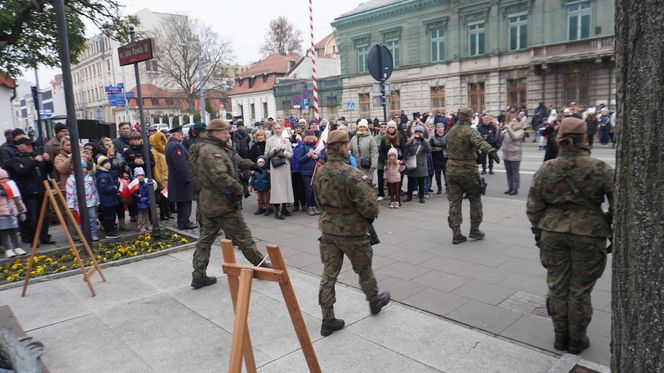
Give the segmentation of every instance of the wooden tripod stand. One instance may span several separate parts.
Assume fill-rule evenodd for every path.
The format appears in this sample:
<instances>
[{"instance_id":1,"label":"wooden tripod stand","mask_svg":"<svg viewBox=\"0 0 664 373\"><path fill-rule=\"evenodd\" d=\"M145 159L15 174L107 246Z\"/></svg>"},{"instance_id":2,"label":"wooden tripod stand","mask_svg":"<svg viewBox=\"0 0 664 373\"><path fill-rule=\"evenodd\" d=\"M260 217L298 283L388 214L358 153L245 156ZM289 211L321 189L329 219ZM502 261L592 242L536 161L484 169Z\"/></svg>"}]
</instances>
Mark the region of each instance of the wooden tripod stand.
<instances>
[{"instance_id":1,"label":"wooden tripod stand","mask_svg":"<svg viewBox=\"0 0 664 373\"><path fill-rule=\"evenodd\" d=\"M310 339L282 256L279 247L275 245L266 245L273 269L237 264L231 240L222 240L221 244L224 261L222 267L224 272L227 276L235 313L230 359L229 373L240 373L242 368L242 360L244 355L245 366L248 373L256 373L256 367L247 323L250 301L252 278L279 283L285 302L301 347L310 371L314 373L322 372Z\"/></svg>"},{"instance_id":2,"label":"wooden tripod stand","mask_svg":"<svg viewBox=\"0 0 664 373\"><path fill-rule=\"evenodd\" d=\"M91 249L74 216L68 207L64 196L58 186L55 180L51 179L49 180L44 180L45 194L42 202L41 209L34 237L30 256L28 260L28 267L25 276L22 292L22 297L25 297L37 247L39 246L39 233L47 216L49 200L54 209L68 241L70 249L80 269L93 297L97 295L90 279L94 272L98 272L103 282L107 281L106 280ZM80 256L68 227L67 222L62 213L61 208L58 204L58 199L61 203L62 207L83 244L92 264L93 268L88 272L83 261Z\"/></svg>"}]
</instances>

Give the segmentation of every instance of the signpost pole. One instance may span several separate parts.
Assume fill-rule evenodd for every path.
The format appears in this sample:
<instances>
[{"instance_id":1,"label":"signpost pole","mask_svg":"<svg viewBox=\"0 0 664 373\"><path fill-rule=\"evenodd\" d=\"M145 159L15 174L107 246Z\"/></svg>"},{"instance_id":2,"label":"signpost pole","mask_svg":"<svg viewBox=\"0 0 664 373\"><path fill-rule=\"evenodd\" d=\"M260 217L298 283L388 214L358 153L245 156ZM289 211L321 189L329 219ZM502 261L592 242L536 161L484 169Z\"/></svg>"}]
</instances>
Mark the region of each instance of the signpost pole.
<instances>
[{"instance_id":1,"label":"signpost pole","mask_svg":"<svg viewBox=\"0 0 664 373\"><path fill-rule=\"evenodd\" d=\"M138 62L134 64L134 68L136 85L137 100L141 125L141 133L144 145L143 147L144 151L145 172L147 177L148 190L150 202L150 213L152 221L153 232L155 233L160 230L159 222L159 218L156 213L156 200L155 195L154 182L150 165L150 156L148 148L148 143L146 123L145 122L144 117L141 86ZM135 31L133 26L130 26L130 35L132 44L135 40Z\"/></svg>"},{"instance_id":2,"label":"signpost pole","mask_svg":"<svg viewBox=\"0 0 664 373\"><path fill-rule=\"evenodd\" d=\"M387 123L387 108L386 104L385 85L385 80L387 79L387 75L383 68L381 71L381 77L380 81L381 93L381 103L383 110L384 118L384 122ZM382 53L378 53L379 64L382 68L383 66L382 55Z\"/></svg>"},{"instance_id":3,"label":"signpost pole","mask_svg":"<svg viewBox=\"0 0 664 373\"><path fill-rule=\"evenodd\" d=\"M65 16L65 9L64 0L55 0L56 23L58 31L59 41L59 51L62 68L68 128L71 137L72 157L72 166L74 170L77 200L78 204L81 223L82 232L87 242L91 242L91 233L88 215L86 196L82 171L80 146L73 88L67 26Z\"/></svg>"}]
</instances>

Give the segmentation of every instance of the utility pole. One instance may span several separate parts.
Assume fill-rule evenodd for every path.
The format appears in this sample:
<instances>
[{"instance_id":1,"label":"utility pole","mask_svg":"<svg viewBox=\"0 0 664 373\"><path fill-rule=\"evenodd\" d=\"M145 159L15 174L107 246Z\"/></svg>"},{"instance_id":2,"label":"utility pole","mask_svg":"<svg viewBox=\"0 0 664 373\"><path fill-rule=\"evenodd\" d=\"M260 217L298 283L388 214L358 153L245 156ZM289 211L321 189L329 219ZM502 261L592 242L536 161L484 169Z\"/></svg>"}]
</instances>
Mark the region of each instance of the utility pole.
<instances>
[{"instance_id":1,"label":"utility pole","mask_svg":"<svg viewBox=\"0 0 664 373\"><path fill-rule=\"evenodd\" d=\"M35 100L36 100L35 104L37 111L37 135L40 139L44 140L41 135L48 133L45 127L43 133L42 129L41 113L43 110L43 102L40 96L40 86L38 72L36 65L34 70L35 76L35 81L37 93L35 96Z\"/></svg>"},{"instance_id":2,"label":"utility pole","mask_svg":"<svg viewBox=\"0 0 664 373\"><path fill-rule=\"evenodd\" d=\"M204 80L203 73L202 65L201 65L203 49L203 45L200 43L200 47L197 60L198 68L199 79L200 101L200 123L206 123L205 108Z\"/></svg>"},{"instance_id":3,"label":"utility pole","mask_svg":"<svg viewBox=\"0 0 664 373\"><path fill-rule=\"evenodd\" d=\"M150 213L152 220L153 233L160 231L159 218L156 213L156 203L154 183L152 172L150 165L150 154L148 148L147 128L144 117L139 67L139 63L133 63L136 82L136 89L141 127L141 133L144 145L143 147L144 151L144 167L147 178L148 190L150 202ZM130 39L132 43L135 41L135 31L132 25L129 29L130 33Z\"/></svg>"},{"instance_id":4,"label":"utility pole","mask_svg":"<svg viewBox=\"0 0 664 373\"><path fill-rule=\"evenodd\" d=\"M72 155L72 166L74 170L76 192L82 231L88 243L92 242L91 235L84 182L82 170L78 128L73 88L67 26L65 16L65 7L64 0L55 0L56 22L59 40L59 53L62 65L63 83L67 115L67 124L71 139Z\"/></svg>"}]
</instances>

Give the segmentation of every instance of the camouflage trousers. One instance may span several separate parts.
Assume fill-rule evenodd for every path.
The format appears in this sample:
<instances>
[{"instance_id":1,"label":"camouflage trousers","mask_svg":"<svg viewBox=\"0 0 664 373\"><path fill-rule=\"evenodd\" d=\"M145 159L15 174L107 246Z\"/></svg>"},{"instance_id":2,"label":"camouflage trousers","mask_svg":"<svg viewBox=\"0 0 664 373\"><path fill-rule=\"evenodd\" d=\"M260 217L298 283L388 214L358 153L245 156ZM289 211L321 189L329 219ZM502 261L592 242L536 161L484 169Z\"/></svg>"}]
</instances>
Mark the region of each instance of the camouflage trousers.
<instances>
[{"instance_id":1,"label":"camouflage trousers","mask_svg":"<svg viewBox=\"0 0 664 373\"><path fill-rule=\"evenodd\" d=\"M200 215L202 220L200 237L193 256L193 266L194 270L192 274L194 278L198 278L206 276L206 271L209 261L211 247L218 235L219 229L223 229L227 238L232 237L233 244L241 250L246 259L255 265L259 264L263 257L261 253L257 250L256 245L252 238L251 233L245 223L240 210L237 210L220 216L210 217L212 216Z\"/></svg>"},{"instance_id":2,"label":"camouflage trousers","mask_svg":"<svg viewBox=\"0 0 664 373\"><path fill-rule=\"evenodd\" d=\"M481 223L483 218L481 198L480 179L478 174L447 174L447 195L449 203L449 209L448 224L455 234L460 233L460 227L462 223L462 204L464 193L466 194L470 202L470 213L471 229L477 229Z\"/></svg>"},{"instance_id":3,"label":"camouflage trousers","mask_svg":"<svg viewBox=\"0 0 664 373\"><path fill-rule=\"evenodd\" d=\"M547 269L547 282L549 290L547 296L547 310L552 319L555 332L575 338L581 337L585 334L592 317L591 293L596 281L602 274L605 268L606 260L606 238L583 236L566 233L562 233L543 231L541 238L541 249L540 256L542 265Z\"/></svg>"},{"instance_id":4,"label":"camouflage trousers","mask_svg":"<svg viewBox=\"0 0 664 373\"><path fill-rule=\"evenodd\" d=\"M359 275L359 284L366 297L367 301L372 302L378 300L378 286L372 270L372 261L373 251L368 237L364 236L338 236L323 233L319 239L321 260L324 266L319 289L319 303L321 307L323 320L334 318L334 304L336 303L335 288L336 281L342 267L344 254L348 257L352 265L354 272Z\"/></svg>"}]
</instances>

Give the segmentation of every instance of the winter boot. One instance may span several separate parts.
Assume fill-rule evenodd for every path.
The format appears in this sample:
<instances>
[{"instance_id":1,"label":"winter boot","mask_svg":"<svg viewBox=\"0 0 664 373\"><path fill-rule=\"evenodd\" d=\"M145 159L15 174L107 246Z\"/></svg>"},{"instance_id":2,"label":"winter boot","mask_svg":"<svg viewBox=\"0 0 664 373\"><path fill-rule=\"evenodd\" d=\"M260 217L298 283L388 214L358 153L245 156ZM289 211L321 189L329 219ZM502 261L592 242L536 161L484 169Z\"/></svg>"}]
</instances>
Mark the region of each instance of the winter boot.
<instances>
[{"instance_id":1,"label":"winter boot","mask_svg":"<svg viewBox=\"0 0 664 373\"><path fill-rule=\"evenodd\" d=\"M274 209L272 207L268 207L265 211L264 216L268 216L272 215L273 212L274 214Z\"/></svg>"},{"instance_id":2,"label":"winter boot","mask_svg":"<svg viewBox=\"0 0 664 373\"><path fill-rule=\"evenodd\" d=\"M298 212L300 209L300 207L297 203L295 206L294 204L293 211L294 212ZM302 209L304 212L304 205Z\"/></svg>"},{"instance_id":3,"label":"winter boot","mask_svg":"<svg viewBox=\"0 0 664 373\"><path fill-rule=\"evenodd\" d=\"M265 213L267 211L263 208L258 208L256 212L255 211L254 215L260 215Z\"/></svg>"},{"instance_id":4,"label":"winter boot","mask_svg":"<svg viewBox=\"0 0 664 373\"><path fill-rule=\"evenodd\" d=\"M283 215L284 216L290 216L292 215L291 212L289 212L285 204L282 204L281 207L281 212ZM297 211L296 209L295 211Z\"/></svg>"},{"instance_id":5,"label":"winter boot","mask_svg":"<svg viewBox=\"0 0 664 373\"><path fill-rule=\"evenodd\" d=\"M469 233L469 238L473 240L481 240L485 237L485 233L481 231L480 231L478 227L471 227L471 229Z\"/></svg>"},{"instance_id":6,"label":"winter boot","mask_svg":"<svg viewBox=\"0 0 664 373\"><path fill-rule=\"evenodd\" d=\"M424 204L425 202L424 198L419 198L419 203Z\"/></svg>"},{"instance_id":7,"label":"winter boot","mask_svg":"<svg viewBox=\"0 0 664 373\"><path fill-rule=\"evenodd\" d=\"M282 210L280 206L278 204L277 207L275 209L275 218L279 220L283 220L285 219L282 213Z\"/></svg>"},{"instance_id":8,"label":"winter boot","mask_svg":"<svg viewBox=\"0 0 664 373\"><path fill-rule=\"evenodd\" d=\"M323 336L327 336L331 335L334 331L336 331L340 330L344 328L345 324L344 320L340 319L332 318L334 319L323 320L322 322L321 331L321 335Z\"/></svg>"},{"instance_id":9,"label":"winter boot","mask_svg":"<svg viewBox=\"0 0 664 373\"><path fill-rule=\"evenodd\" d=\"M461 234L461 232L459 228L455 228L457 229L453 229L453 239L452 243L455 244L459 244L467 241L467 237Z\"/></svg>"},{"instance_id":10,"label":"winter boot","mask_svg":"<svg viewBox=\"0 0 664 373\"><path fill-rule=\"evenodd\" d=\"M567 334L555 333L554 346L555 350L563 351L567 350L568 346L568 339L569 339Z\"/></svg>"},{"instance_id":11,"label":"winter boot","mask_svg":"<svg viewBox=\"0 0 664 373\"><path fill-rule=\"evenodd\" d=\"M567 352L576 355L580 354L584 350L589 347L590 342L588 337L585 333L582 337L576 338L570 338L568 343Z\"/></svg>"},{"instance_id":12,"label":"winter boot","mask_svg":"<svg viewBox=\"0 0 664 373\"><path fill-rule=\"evenodd\" d=\"M194 277L192 280L191 287L195 289L198 289L207 286L215 284L217 282L217 278L215 277L209 276L206 276L202 277Z\"/></svg>"},{"instance_id":13,"label":"winter boot","mask_svg":"<svg viewBox=\"0 0 664 373\"><path fill-rule=\"evenodd\" d=\"M370 304L370 310L372 315L376 315L381 312L382 308L386 306L390 301L391 297L389 292L383 292L378 295L378 299Z\"/></svg>"}]
</instances>

